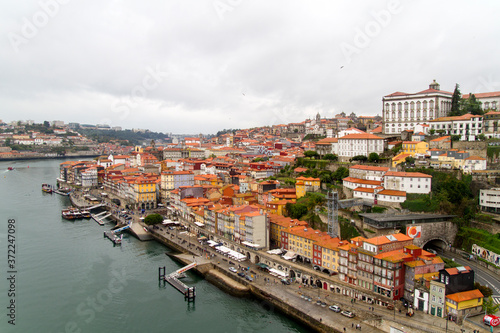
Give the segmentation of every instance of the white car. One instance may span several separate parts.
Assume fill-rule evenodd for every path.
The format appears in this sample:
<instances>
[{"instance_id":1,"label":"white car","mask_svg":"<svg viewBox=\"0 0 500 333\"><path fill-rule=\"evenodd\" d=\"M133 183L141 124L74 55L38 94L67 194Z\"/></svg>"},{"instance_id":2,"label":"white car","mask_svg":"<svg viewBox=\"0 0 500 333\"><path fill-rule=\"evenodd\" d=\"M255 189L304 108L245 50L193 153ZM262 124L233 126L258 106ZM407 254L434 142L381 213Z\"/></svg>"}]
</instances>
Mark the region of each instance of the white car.
<instances>
[{"instance_id":1,"label":"white car","mask_svg":"<svg viewBox=\"0 0 500 333\"><path fill-rule=\"evenodd\" d=\"M229 267L229 271L234 272L232 273L237 273L237 269L233 267Z\"/></svg>"}]
</instances>

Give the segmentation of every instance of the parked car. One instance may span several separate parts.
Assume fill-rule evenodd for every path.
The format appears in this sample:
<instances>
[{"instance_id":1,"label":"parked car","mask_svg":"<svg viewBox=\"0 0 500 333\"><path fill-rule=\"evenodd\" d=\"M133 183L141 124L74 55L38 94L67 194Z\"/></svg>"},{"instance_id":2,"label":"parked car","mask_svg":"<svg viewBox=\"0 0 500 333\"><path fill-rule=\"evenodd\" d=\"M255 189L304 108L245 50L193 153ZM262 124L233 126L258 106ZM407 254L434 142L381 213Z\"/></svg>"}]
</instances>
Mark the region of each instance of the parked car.
<instances>
[{"instance_id":1,"label":"parked car","mask_svg":"<svg viewBox=\"0 0 500 333\"><path fill-rule=\"evenodd\" d=\"M237 269L233 267L229 267L229 271L234 272L232 273L237 273Z\"/></svg>"},{"instance_id":2,"label":"parked car","mask_svg":"<svg viewBox=\"0 0 500 333\"><path fill-rule=\"evenodd\" d=\"M286 285L290 285L290 283L287 279L283 279L282 278L281 283Z\"/></svg>"},{"instance_id":3,"label":"parked car","mask_svg":"<svg viewBox=\"0 0 500 333\"><path fill-rule=\"evenodd\" d=\"M238 272L237 275L241 277L245 277L245 274L242 272Z\"/></svg>"},{"instance_id":4,"label":"parked car","mask_svg":"<svg viewBox=\"0 0 500 333\"><path fill-rule=\"evenodd\" d=\"M354 313L350 311L344 310L345 311L341 311L341 314L347 317L351 318L355 317L355 314Z\"/></svg>"},{"instance_id":5,"label":"parked car","mask_svg":"<svg viewBox=\"0 0 500 333\"><path fill-rule=\"evenodd\" d=\"M251 282L253 281L253 279L250 275L246 275L245 278L247 280Z\"/></svg>"},{"instance_id":6,"label":"parked car","mask_svg":"<svg viewBox=\"0 0 500 333\"><path fill-rule=\"evenodd\" d=\"M335 305L331 305L330 307L329 305L329 309L333 311L339 313L337 312L341 312L341 308L339 306Z\"/></svg>"},{"instance_id":7,"label":"parked car","mask_svg":"<svg viewBox=\"0 0 500 333\"><path fill-rule=\"evenodd\" d=\"M316 305L321 305L321 301L319 299L317 302L316 300Z\"/></svg>"}]
</instances>

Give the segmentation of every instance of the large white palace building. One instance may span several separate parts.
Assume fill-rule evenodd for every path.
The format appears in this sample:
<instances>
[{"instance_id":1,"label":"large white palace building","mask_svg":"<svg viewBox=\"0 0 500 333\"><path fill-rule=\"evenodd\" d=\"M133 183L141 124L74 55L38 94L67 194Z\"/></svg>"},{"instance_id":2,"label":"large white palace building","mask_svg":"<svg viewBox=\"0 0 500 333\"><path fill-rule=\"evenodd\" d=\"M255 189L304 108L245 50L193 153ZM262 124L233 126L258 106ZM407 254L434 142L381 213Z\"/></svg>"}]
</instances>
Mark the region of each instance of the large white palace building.
<instances>
[{"instance_id":1,"label":"large white palace building","mask_svg":"<svg viewBox=\"0 0 500 333\"><path fill-rule=\"evenodd\" d=\"M396 92L383 97L383 134L398 134L405 130L412 130L418 124L427 124L434 119L447 116L451 109L451 102L453 93L440 90L440 86L435 80L429 85L429 89L412 94L401 92Z\"/></svg>"}]
</instances>

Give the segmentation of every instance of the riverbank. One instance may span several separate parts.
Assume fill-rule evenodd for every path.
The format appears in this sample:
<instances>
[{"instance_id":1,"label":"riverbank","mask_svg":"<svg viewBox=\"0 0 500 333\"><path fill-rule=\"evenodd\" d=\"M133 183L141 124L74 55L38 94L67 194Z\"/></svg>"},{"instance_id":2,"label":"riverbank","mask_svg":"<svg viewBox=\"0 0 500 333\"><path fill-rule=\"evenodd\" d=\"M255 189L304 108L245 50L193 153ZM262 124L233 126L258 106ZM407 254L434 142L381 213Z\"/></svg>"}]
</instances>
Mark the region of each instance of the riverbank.
<instances>
[{"instance_id":1,"label":"riverbank","mask_svg":"<svg viewBox=\"0 0 500 333\"><path fill-rule=\"evenodd\" d=\"M82 154L74 154L76 155L66 154L68 155L46 156L22 156L4 157L0 157L0 161L16 161L37 160L58 159L77 158L93 158L101 156L100 154L88 154L90 155Z\"/></svg>"}]
</instances>

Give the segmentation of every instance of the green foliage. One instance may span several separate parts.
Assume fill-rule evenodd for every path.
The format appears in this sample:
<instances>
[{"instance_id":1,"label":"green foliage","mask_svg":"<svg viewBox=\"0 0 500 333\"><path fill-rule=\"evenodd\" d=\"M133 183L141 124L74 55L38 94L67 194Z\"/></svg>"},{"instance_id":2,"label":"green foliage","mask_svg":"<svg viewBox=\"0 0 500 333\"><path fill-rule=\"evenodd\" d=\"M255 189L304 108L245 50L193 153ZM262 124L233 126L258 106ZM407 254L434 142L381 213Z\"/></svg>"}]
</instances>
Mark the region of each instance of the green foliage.
<instances>
[{"instance_id":1,"label":"green foliage","mask_svg":"<svg viewBox=\"0 0 500 333\"><path fill-rule=\"evenodd\" d=\"M370 233L374 233L376 232L370 229L364 228L363 230L366 232Z\"/></svg>"},{"instance_id":2,"label":"green foliage","mask_svg":"<svg viewBox=\"0 0 500 333\"><path fill-rule=\"evenodd\" d=\"M461 265L455 262L451 259L445 258L446 257L441 257L445 264L444 268L452 268L461 266Z\"/></svg>"},{"instance_id":3,"label":"green foliage","mask_svg":"<svg viewBox=\"0 0 500 333\"><path fill-rule=\"evenodd\" d=\"M288 214L292 219L300 219L305 215L308 213L308 209L306 205L305 204L295 203L296 204L291 203L287 203L285 207Z\"/></svg>"},{"instance_id":4,"label":"green foliage","mask_svg":"<svg viewBox=\"0 0 500 333\"><path fill-rule=\"evenodd\" d=\"M138 145L145 141L150 142L151 139L158 140L169 140L166 134L153 132L135 132L131 130L125 130L121 131L109 130L85 129L80 128L78 132L87 137L100 143L110 142L116 140L128 141L130 145Z\"/></svg>"},{"instance_id":5,"label":"green foliage","mask_svg":"<svg viewBox=\"0 0 500 333\"><path fill-rule=\"evenodd\" d=\"M461 114L465 114L469 113L475 115L482 115L483 111L481 106L481 102L477 100L474 94L470 94L468 99L462 99L461 102Z\"/></svg>"},{"instance_id":6,"label":"green foliage","mask_svg":"<svg viewBox=\"0 0 500 333\"><path fill-rule=\"evenodd\" d=\"M324 157L325 160L333 161L337 161L338 160L338 156L334 154L326 154Z\"/></svg>"},{"instance_id":7,"label":"green foliage","mask_svg":"<svg viewBox=\"0 0 500 333\"><path fill-rule=\"evenodd\" d=\"M488 314L495 314L498 310L500 306L500 305L495 303L492 298L491 296L486 297L486 295L483 300L482 309L484 311Z\"/></svg>"},{"instance_id":8,"label":"green foliage","mask_svg":"<svg viewBox=\"0 0 500 333\"><path fill-rule=\"evenodd\" d=\"M162 223L163 219L162 215L155 213L153 214L147 215L144 220L144 223L147 225L152 225Z\"/></svg>"},{"instance_id":9,"label":"green foliage","mask_svg":"<svg viewBox=\"0 0 500 333\"><path fill-rule=\"evenodd\" d=\"M487 298L494 294L493 293L492 289L486 286L482 285L478 282L475 282L474 285L474 289L479 289L479 291L483 294L484 298Z\"/></svg>"},{"instance_id":10,"label":"green foliage","mask_svg":"<svg viewBox=\"0 0 500 333\"><path fill-rule=\"evenodd\" d=\"M411 165L415 163L415 158L411 156L409 156L405 158L405 161L406 163Z\"/></svg>"},{"instance_id":11,"label":"green foliage","mask_svg":"<svg viewBox=\"0 0 500 333\"><path fill-rule=\"evenodd\" d=\"M315 151L309 150L304 152L304 156L310 158L319 158L319 154Z\"/></svg>"},{"instance_id":12,"label":"green foliage","mask_svg":"<svg viewBox=\"0 0 500 333\"><path fill-rule=\"evenodd\" d=\"M334 180L339 181L340 181L344 178L348 177L349 176L349 172L348 168L344 167L339 167L333 174L332 176Z\"/></svg>"},{"instance_id":13,"label":"green foliage","mask_svg":"<svg viewBox=\"0 0 500 333\"><path fill-rule=\"evenodd\" d=\"M373 206L371 210L373 214L374 213L382 213L388 209L385 207Z\"/></svg>"},{"instance_id":14,"label":"green foliage","mask_svg":"<svg viewBox=\"0 0 500 333\"><path fill-rule=\"evenodd\" d=\"M481 133L482 134L479 134L477 138L479 139L477 140L484 141L486 140L486 136L485 135Z\"/></svg>"},{"instance_id":15,"label":"green foliage","mask_svg":"<svg viewBox=\"0 0 500 333\"><path fill-rule=\"evenodd\" d=\"M498 158L500 154L500 146L488 146L487 149L487 154L488 158L492 159L494 158Z\"/></svg>"},{"instance_id":16,"label":"green foliage","mask_svg":"<svg viewBox=\"0 0 500 333\"><path fill-rule=\"evenodd\" d=\"M343 240L349 240L352 238L360 236L359 232L357 230L354 225L353 225L344 219L339 219L340 230L341 236L340 238Z\"/></svg>"},{"instance_id":17,"label":"green foliage","mask_svg":"<svg viewBox=\"0 0 500 333\"><path fill-rule=\"evenodd\" d=\"M434 135L435 133L435 129L430 129L429 132L430 135Z\"/></svg>"},{"instance_id":18,"label":"green foliage","mask_svg":"<svg viewBox=\"0 0 500 333\"><path fill-rule=\"evenodd\" d=\"M349 160L354 161L361 161L363 162L368 160L368 157L367 157L363 155L358 155L353 157Z\"/></svg>"},{"instance_id":19,"label":"green foliage","mask_svg":"<svg viewBox=\"0 0 500 333\"><path fill-rule=\"evenodd\" d=\"M460 90L459 89L459 84L457 83L454 90L451 103L451 111L449 115L450 116L459 116L461 115L460 110L460 103L461 99L462 99Z\"/></svg>"},{"instance_id":20,"label":"green foliage","mask_svg":"<svg viewBox=\"0 0 500 333\"><path fill-rule=\"evenodd\" d=\"M378 154L374 152L370 153L368 157L368 161L373 162L378 162L380 158L379 154Z\"/></svg>"},{"instance_id":21,"label":"green foliage","mask_svg":"<svg viewBox=\"0 0 500 333\"><path fill-rule=\"evenodd\" d=\"M473 244L476 244L488 250L492 251L496 253L500 253L500 241L499 234L494 235L485 230L462 226L459 230L455 238L455 247L460 248L466 251L471 252Z\"/></svg>"},{"instance_id":22,"label":"green foliage","mask_svg":"<svg viewBox=\"0 0 500 333\"><path fill-rule=\"evenodd\" d=\"M461 136L459 135L451 135L451 141L459 141Z\"/></svg>"},{"instance_id":23,"label":"green foliage","mask_svg":"<svg viewBox=\"0 0 500 333\"><path fill-rule=\"evenodd\" d=\"M478 213L477 212L474 219L479 222L488 223L493 223L493 219L492 216L486 214Z\"/></svg>"}]
</instances>

